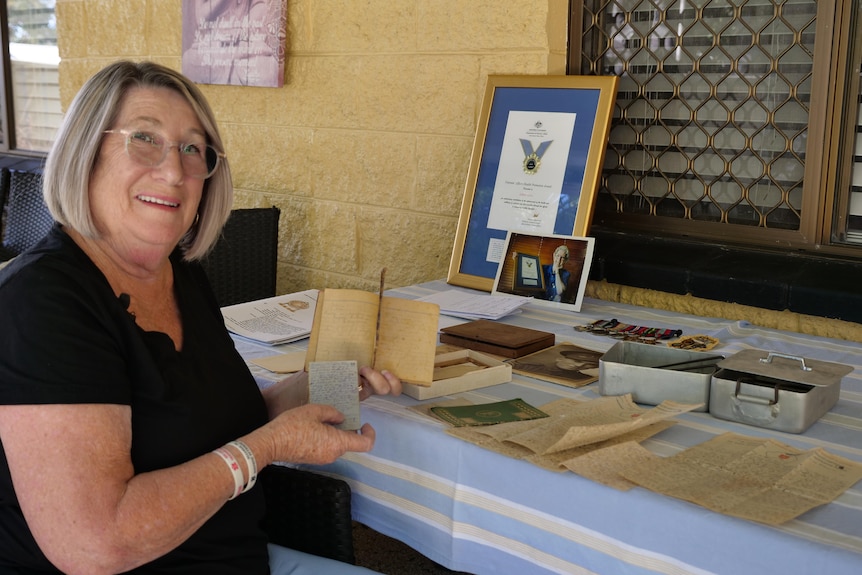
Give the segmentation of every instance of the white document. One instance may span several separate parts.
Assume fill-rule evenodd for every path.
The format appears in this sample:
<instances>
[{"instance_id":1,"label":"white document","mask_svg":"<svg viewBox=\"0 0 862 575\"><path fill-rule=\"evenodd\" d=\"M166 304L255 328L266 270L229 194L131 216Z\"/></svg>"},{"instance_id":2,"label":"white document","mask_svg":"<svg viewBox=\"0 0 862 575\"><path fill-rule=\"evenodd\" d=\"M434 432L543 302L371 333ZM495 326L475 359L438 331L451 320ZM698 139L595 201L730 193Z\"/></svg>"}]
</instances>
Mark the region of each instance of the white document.
<instances>
[{"instance_id":1,"label":"white document","mask_svg":"<svg viewBox=\"0 0 862 575\"><path fill-rule=\"evenodd\" d=\"M318 294L318 290L314 289L238 304L221 308L227 330L239 336L267 344L274 345L295 341L310 336Z\"/></svg>"},{"instance_id":2,"label":"white document","mask_svg":"<svg viewBox=\"0 0 862 575\"><path fill-rule=\"evenodd\" d=\"M477 294L455 290L448 290L423 297L418 300L439 304L441 314L468 319L488 319L495 320L510 314L518 312L520 307L531 301L530 297Z\"/></svg>"},{"instance_id":3,"label":"white document","mask_svg":"<svg viewBox=\"0 0 862 575\"><path fill-rule=\"evenodd\" d=\"M488 228L524 232L539 235L553 234L555 226L575 123L575 114L558 112L540 112L510 111L508 118L488 221Z\"/></svg>"}]
</instances>

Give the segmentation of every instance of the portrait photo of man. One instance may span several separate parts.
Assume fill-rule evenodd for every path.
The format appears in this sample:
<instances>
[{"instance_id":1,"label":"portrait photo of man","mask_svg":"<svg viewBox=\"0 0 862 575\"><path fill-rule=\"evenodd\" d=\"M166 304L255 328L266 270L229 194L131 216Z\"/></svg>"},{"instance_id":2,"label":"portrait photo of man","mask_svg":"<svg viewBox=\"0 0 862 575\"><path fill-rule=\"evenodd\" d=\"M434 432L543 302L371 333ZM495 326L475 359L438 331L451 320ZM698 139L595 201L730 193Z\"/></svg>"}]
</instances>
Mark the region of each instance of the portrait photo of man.
<instances>
[{"instance_id":1,"label":"portrait photo of man","mask_svg":"<svg viewBox=\"0 0 862 575\"><path fill-rule=\"evenodd\" d=\"M594 238L561 236L536 236L509 232L504 256L499 266L493 292L530 297L539 300L564 305L574 306L573 311L578 311L582 299L591 264Z\"/></svg>"}]
</instances>

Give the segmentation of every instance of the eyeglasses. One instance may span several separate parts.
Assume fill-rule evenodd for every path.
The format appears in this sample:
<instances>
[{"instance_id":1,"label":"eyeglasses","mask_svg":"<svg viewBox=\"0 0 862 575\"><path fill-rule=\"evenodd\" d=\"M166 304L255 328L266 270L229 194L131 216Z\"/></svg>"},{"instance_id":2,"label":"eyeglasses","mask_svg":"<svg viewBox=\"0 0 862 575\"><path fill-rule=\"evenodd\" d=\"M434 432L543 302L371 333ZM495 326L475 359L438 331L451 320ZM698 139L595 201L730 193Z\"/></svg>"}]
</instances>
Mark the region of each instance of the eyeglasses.
<instances>
[{"instance_id":1,"label":"eyeglasses","mask_svg":"<svg viewBox=\"0 0 862 575\"><path fill-rule=\"evenodd\" d=\"M132 130L118 129L116 130L105 130L105 134L119 134L125 136L125 149L128 156L138 164L150 167L154 167L160 165L166 157L169 150L175 148L179 151L184 173L192 178L206 179L213 175L218 166L220 158L224 158L225 154L216 150L213 146L201 143L185 143L168 141L157 134L140 130Z\"/></svg>"}]
</instances>

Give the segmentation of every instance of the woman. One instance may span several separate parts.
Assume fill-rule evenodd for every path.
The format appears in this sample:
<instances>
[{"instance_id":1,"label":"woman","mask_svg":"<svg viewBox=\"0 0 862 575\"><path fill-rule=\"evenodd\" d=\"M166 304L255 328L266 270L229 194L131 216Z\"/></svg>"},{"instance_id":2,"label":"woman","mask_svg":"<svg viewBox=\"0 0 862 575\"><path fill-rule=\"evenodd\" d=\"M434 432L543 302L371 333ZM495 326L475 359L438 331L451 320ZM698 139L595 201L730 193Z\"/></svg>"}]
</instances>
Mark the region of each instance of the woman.
<instances>
[{"instance_id":1,"label":"woman","mask_svg":"<svg viewBox=\"0 0 862 575\"><path fill-rule=\"evenodd\" d=\"M347 451L369 451L374 444L374 431L366 424L358 434L335 429L343 416L330 406L295 404L296 387L306 382L301 376L260 392L233 345L201 268L196 262L210 250L230 212L232 197L229 168L211 110L199 90L181 74L152 63L117 62L89 79L72 103L46 163L43 194L57 224L41 243L0 271L0 442L0 573L5 565L16 573L269 573L269 561L305 561L309 556L270 546L258 526L264 506L262 491L253 489L255 471L275 461L319 464L331 462ZM401 382L393 375L362 368L362 399L374 392L400 394ZM358 568L335 562L309 567L307 572L337 573Z\"/></svg>"}]
</instances>

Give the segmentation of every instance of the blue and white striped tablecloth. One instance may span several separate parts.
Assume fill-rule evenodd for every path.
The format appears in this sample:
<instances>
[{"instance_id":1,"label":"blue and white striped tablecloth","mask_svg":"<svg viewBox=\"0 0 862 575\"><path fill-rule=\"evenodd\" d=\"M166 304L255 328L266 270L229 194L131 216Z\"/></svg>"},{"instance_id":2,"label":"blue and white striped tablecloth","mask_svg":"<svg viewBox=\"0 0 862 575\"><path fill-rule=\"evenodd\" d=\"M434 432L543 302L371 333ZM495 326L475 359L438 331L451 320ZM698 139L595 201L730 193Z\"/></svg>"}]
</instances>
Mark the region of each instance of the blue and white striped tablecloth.
<instances>
[{"instance_id":1,"label":"blue and white striped tablecloth","mask_svg":"<svg viewBox=\"0 0 862 575\"><path fill-rule=\"evenodd\" d=\"M448 568L478 574L696 574L761 575L765 573L851 575L862 574L862 482L830 503L776 528L718 514L686 502L638 488L623 493L568 472L556 473L494 453L447 435L442 424L406 408L421 402L403 397L374 397L363 403L362 417L377 430L376 446L370 454L349 454L331 465L315 469L347 479L352 486L354 519L403 542ZM586 298L579 314L530 303L521 313L504 318L505 323L554 332L558 343L565 341L604 352L616 341L572 329L594 320L615 318L622 322L651 327L681 328L685 334L715 335L723 344L715 350L725 355L753 348L852 365L855 370L843 380L840 400L832 410L802 434L787 434L716 419L706 413L688 413L677 418L679 422L643 444L658 455L669 455L728 431L775 439L802 448L822 447L833 453L862 463L862 344L766 329L744 322L692 316ZM515 375L512 382L465 393L474 404L519 397L537 406L559 398L591 399L599 396L595 384L577 390ZM237 339L237 347L246 359L304 348L306 341L274 348ZM454 287L439 281L393 290L388 295L417 298ZM254 365L250 366L261 386L277 377ZM442 317L446 325L463 321Z\"/></svg>"}]
</instances>

